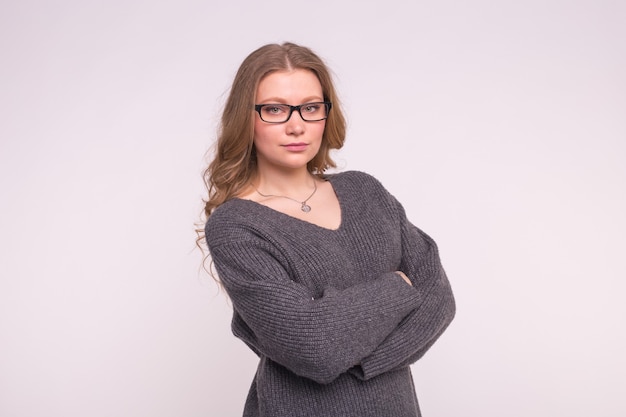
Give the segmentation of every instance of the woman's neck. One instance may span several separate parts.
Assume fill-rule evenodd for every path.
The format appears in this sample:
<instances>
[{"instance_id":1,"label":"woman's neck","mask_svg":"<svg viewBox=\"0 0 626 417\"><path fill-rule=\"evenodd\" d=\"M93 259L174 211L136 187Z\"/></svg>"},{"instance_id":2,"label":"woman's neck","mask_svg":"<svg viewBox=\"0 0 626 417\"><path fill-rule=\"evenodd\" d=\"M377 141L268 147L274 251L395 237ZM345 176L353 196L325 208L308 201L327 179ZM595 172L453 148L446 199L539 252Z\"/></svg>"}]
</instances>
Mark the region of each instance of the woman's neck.
<instances>
[{"instance_id":1,"label":"woman's neck","mask_svg":"<svg viewBox=\"0 0 626 417\"><path fill-rule=\"evenodd\" d=\"M305 167L304 169L292 170L259 170L253 182L255 188L265 194L282 195L301 194L305 194L313 188L316 180L312 174Z\"/></svg>"}]
</instances>

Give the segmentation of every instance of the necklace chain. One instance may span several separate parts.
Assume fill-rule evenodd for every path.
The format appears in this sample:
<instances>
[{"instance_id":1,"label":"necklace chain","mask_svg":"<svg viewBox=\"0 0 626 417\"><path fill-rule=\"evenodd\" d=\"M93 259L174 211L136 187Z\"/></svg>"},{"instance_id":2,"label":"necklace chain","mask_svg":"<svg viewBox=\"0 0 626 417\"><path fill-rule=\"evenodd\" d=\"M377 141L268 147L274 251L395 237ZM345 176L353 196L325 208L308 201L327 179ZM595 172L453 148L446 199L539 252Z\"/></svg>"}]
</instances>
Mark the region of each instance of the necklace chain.
<instances>
[{"instance_id":1,"label":"necklace chain","mask_svg":"<svg viewBox=\"0 0 626 417\"><path fill-rule=\"evenodd\" d=\"M301 204L301 210L306 213L311 212L311 207L306 202L311 199L317 190L317 184L314 180L314 190L306 199L302 201L286 196L281 195L263 194L255 187L254 188L257 193L263 197L269 198L273 197L282 198L288 199Z\"/></svg>"}]
</instances>

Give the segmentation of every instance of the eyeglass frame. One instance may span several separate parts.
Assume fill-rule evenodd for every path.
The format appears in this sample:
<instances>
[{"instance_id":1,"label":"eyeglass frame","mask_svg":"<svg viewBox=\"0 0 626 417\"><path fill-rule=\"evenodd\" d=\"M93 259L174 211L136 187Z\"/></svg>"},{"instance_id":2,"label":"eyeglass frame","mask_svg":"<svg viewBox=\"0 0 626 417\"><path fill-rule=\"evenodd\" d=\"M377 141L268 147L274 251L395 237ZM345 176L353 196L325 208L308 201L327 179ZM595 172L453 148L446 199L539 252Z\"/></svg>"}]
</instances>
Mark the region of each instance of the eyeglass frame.
<instances>
[{"instance_id":1,"label":"eyeglass frame","mask_svg":"<svg viewBox=\"0 0 626 417\"><path fill-rule=\"evenodd\" d=\"M294 111L297 110L299 114L303 121L310 122L322 121L327 119L329 114L332 107L332 103L328 101L322 101L318 102L310 102L295 106L287 104L270 103L262 104L255 104L254 107L255 111L258 113L261 120L266 123L276 124L285 123L289 121ZM266 106L279 106L287 106L290 110L286 120L278 122L267 121L262 118L261 112L262 108ZM307 120L303 117L301 112L301 108L313 104L323 104L327 107L326 112L326 117L321 119L311 120Z\"/></svg>"}]
</instances>

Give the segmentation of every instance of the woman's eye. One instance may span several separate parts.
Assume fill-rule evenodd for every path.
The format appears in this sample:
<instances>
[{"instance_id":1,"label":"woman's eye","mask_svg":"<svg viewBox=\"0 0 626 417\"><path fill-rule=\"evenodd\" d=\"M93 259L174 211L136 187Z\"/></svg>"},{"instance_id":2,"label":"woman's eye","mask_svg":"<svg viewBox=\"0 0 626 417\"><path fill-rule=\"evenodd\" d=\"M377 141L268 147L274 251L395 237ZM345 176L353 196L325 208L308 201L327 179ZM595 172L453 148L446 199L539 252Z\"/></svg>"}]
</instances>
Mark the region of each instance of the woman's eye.
<instances>
[{"instance_id":1,"label":"woman's eye","mask_svg":"<svg viewBox=\"0 0 626 417\"><path fill-rule=\"evenodd\" d=\"M285 107L277 104L273 105L263 106L263 114L265 114L269 116L274 116L278 114L284 114L287 110Z\"/></svg>"},{"instance_id":2,"label":"woman's eye","mask_svg":"<svg viewBox=\"0 0 626 417\"><path fill-rule=\"evenodd\" d=\"M303 110L308 113L313 113L317 112L320 108L320 105L318 104L308 104L303 107Z\"/></svg>"},{"instance_id":3,"label":"woman's eye","mask_svg":"<svg viewBox=\"0 0 626 417\"><path fill-rule=\"evenodd\" d=\"M269 114L275 115L276 114L280 114L284 112L285 112L284 106L264 106L264 111Z\"/></svg>"}]
</instances>

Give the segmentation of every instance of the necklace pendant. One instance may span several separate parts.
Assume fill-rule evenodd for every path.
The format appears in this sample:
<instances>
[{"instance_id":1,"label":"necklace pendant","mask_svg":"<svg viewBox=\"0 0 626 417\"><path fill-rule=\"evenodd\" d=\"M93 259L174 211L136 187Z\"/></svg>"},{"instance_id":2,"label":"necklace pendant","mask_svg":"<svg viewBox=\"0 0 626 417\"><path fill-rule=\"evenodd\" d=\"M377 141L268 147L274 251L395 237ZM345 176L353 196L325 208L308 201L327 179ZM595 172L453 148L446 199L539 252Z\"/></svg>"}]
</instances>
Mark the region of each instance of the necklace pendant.
<instances>
[{"instance_id":1,"label":"necklace pendant","mask_svg":"<svg viewBox=\"0 0 626 417\"><path fill-rule=\"evenodd\" d=\"M305 203L307 202L302 202L301 205L301 210L306 213L310 212L311 211L311 207L310 206Z\"/></svg>"}]
</instances>

